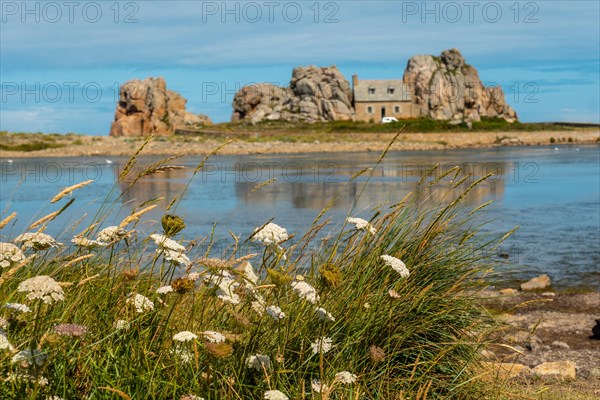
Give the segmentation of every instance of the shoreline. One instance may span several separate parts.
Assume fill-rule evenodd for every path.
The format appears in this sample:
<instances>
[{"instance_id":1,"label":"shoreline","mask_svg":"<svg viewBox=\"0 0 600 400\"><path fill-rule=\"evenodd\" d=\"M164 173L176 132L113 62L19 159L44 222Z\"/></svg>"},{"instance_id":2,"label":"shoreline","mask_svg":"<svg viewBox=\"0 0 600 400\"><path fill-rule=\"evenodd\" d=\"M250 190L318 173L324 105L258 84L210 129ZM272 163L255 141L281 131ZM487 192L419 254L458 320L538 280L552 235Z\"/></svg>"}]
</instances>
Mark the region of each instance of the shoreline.
<instances>
[{"instance_id":1,"label":"shoreline","mask_svg":"<svg viewBox=\"0 0 600 400\"><path fill-rule=\"evenodd\" d=\"M383 151L396 134L392 133L360 133L311 135L307 134L263 134L232 133L234 134L156 137L146 147L142 154L147 155L205 155L229 140L233 141L219 151L219 155L283 154L329 153L369 151ZM528 146L552 146L600 144L600 130L594 129L575 130L565 131L508 132L462 132L402 133L389 150L393 151L423 151ZM145 139L137 137L123 137L71 135L15 134L8 136L11 146L29 144L41 144L49 147L41 150L28 151L0 150L0 159L47 157L107 156L130 156L140 147Z\"/></svg>"}]
</instances>

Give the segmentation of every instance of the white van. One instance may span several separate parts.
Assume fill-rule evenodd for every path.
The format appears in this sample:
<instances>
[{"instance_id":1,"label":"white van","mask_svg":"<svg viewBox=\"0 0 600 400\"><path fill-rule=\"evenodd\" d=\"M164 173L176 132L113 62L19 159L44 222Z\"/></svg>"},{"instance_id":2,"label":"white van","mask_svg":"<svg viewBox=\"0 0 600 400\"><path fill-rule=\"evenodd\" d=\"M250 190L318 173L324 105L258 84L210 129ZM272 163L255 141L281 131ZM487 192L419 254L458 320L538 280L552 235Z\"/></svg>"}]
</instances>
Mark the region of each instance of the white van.
<instances>
[{"instance_id":1,"label":"white van","mask_svg":"<svg viewBox=\"0 0 600 400\"><path fill-rule=\"evenodd\" d=\"M381 123L386 123L399 122L397 118L393 117L384 117L381 119Z\"/></svg>"}]
</instances>

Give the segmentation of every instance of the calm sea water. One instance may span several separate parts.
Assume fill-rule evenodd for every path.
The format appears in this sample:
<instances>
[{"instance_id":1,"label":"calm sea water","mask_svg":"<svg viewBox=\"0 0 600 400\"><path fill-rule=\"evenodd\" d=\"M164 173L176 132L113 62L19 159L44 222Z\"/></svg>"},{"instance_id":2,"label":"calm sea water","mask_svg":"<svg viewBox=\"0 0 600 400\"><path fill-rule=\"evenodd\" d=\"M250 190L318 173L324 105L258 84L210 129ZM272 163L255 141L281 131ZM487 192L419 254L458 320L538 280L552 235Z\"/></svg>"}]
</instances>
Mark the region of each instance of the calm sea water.
<instances>
[{"instance_id":1,"label":"calm sea water","mask_svg":"<svg viewBox=\"0 0 600 400\"><path fill-rule=\"evenodd\" d=\"M396 203L412 190L420 201L440 201L440 189L450 185L446 177L437 185L417 190L417 183L422 173L437 163L441 164L437 176L458 164L472 176L463 186L488 173L496 175L465 198L467 206L474 207L488 200L494 200L484 217L494 221L485 228L486 233L502 233L518 225L520 230L501 247L500 252L509 254L496 283L502 287L542 273L549 274L558 288L600 288L600 146L561 146L418 152L391 152L374 172L369 184L364 189L365 179L349 180L355 171L375 166L379 153L373 152L327 154L226 156L212 158L190 182L191 175L200 158L186 158L176 164L189 167L144 178L131 190L124 191L126 184L114 184L119 171L127 161L126 157L100 158L48 158L0 160L0 207L3 215L16 210L19 216L16 223L0 232L0 240L6 240L21 232L28 223L58 208L48 202L61 188L92 178L95 183L77 191L73 205L47 228L48 233L62 236L66 243L71 238L70 227L87 213L76 233L98 210L106 199L116 202L118 211L107 222L118 221L140 203L159 197L162 210L190 183L175 212L186 219L185 238L192 239L209 235L214 226L218 245L226 246L229 242L228 230L244 237L271 218L290 232L302 235L322 209L332 202L330 232L336 232L351 206L353 215L369 218L377 206L385 202ZM158 211L144 221L148 229L155 229L162 212ZM160 158L148 157L140 160L141 165L149 165ZM256 186L271 179L275 181L255 191Z\"/></svg>"}]
</instances>

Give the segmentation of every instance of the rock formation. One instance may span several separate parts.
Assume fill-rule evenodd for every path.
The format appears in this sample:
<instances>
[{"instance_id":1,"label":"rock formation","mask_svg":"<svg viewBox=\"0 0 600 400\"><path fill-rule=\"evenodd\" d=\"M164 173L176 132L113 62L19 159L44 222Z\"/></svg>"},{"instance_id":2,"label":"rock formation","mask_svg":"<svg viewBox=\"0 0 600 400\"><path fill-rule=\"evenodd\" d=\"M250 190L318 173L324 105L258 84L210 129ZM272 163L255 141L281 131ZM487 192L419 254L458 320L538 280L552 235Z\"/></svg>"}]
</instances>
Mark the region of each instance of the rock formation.
<instances>
[{"instance_id":1,"label":"rock formation","mask_svg":"<svg viewBox=\"0 0 600 400\"><path fill-rule=\"evenodd\" d=\"M119 100L110 132L110 136L146 136L152 134L165 136L174 134L176 127L192 127L211 123L209 117L199 114L197 115L186 111L187 100L177 93L167 89L165 81L162 77L157 78L133 79L121 86Z\"/></svg>"},{"instance_id":2,"label":"rock formation","mask_svg":"<svg viewBox=\"0 0 600 400\"><path fill-rule=\"evenodd\" d=\"M498 87L484 87L475 68L467 64L459 51L455 49L445 50L439 57L428 55L416 55L409 60L404 72L403 81L410 92L410 101L415 106L405 108L410 114L399 116L403 118L429 117L438 120L447 120L454 124L463 122L480 121L481 117L498 117L514 123L517 119L516 112L506 103L502 89ZM255 123L266 120L301 121L309 122L347 120L354 119L353 96L349 83L335 66L321 68L311 66L294 68L289 87L285 88L269 84L260 84L244 87L234 96L232 121L245 120Z\"/></svg>"},{"instance_id":3,"label":"rock formation","mask_svg":"<svg viewBox=\"0 0 600 400\"><path fill-rule=\"evenodd\" d=\"M234 96L232 121L248 120L254 123L266 120L302 121L306 122L351 120L353 115L352 100L352 93L349 83L335 66L323 67L310 66L294 68L289 87L284 88L270 84L257 84L244 87Z\"/></svg>"},{"instance_id":4,"label":"rock formation","mask_svg":"<svg viewBox=\"0 0 600 400\"><path fill-rule=\"evenodd\" d=\"M483 117L499 117L511 122L518 120L516 113L506 102L501 87L485 87L480 80L477 70L466 63L460 52L456 49L444 50L439 57L428 55L418 55L411 58L408 62L403 78L404 83L411 89L412 101L417 107L420 116L430 117L437 120L463 120L478 121Z\"/></svg>"}]
</instances>

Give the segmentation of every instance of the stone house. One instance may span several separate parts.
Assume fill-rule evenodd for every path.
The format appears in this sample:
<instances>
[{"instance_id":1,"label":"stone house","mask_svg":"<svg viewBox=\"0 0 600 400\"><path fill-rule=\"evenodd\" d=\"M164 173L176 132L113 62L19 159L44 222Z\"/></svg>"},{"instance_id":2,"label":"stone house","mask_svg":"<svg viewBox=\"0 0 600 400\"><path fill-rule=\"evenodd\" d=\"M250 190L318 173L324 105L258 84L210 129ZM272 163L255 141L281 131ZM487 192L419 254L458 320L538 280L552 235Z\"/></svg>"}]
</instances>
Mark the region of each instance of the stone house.
<instances>
[{"instance_id":1,"label":"stone house","mask_svg":"<svg viewBox=\"0 0 600 400\"><path fill-rule=\"evenodd\" d=\"M353 89L353 100L356 120L365 121L373 120L378 123L384 117L395 117L399 119L411 118L418 115L418 111L411 100L411 94L408 87L401 79L395 80L359 80L357 75L353 75L352 79Z\"/></svg>"}]
</instances>

